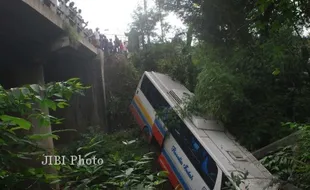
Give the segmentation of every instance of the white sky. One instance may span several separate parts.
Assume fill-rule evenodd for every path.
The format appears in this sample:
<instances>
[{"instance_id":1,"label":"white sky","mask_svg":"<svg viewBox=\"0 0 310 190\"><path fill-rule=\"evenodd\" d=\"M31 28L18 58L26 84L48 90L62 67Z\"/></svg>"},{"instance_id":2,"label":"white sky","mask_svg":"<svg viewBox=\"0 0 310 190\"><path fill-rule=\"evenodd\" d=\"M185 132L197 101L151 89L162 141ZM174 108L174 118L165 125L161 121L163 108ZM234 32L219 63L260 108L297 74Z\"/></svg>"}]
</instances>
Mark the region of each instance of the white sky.
<instances>
[{"instance_id":1,"label":"white sky","mask_svg":"<svg viewBox=\"0 0 310 190\"><path fill-rule=\"evenodd\" d=\"M133 21L131 16L133 12L139 4L143 5L143 0L70 0L76 3L77 8L82 10L82 16L87 23L88 20L88 27L94 30L97 26L100 30L100 32L106 35L110 38L112 37L110 34L114 35L115 34L119 36L120 38L124 38L124 32L129 32L129 24ZM166 21L170 23L173 26L185 28L180 19L179 20L176 16L171 14L167 17ZM148 0L148 6L150 7L154 0ZM103 31L107 29L110 31Z\"/></svg>"},{"instance_id":2,"label":"white sky","mask_svg":"<svg viewBox=\"0 0 310 190\"><path fill-rule=\"evenodd\" d=\"M138 4L143 5L143 0L70 0L74 2L76 7L82 10L82 16L87 23L88 20L88 27L94 30L97 26L99 28L101 33L105 34L109 38L114 38L114 34L118 35L120 39L124 39L124 32L129 32L129 25L132 21L132 14L138 5ZM185 28L181 21L177 16L171 14L165 19L173 27L181 28ZM154 5L154 0L147 0L148 4L148 8ZM173 30L172 33L167 35L168 38L173 36ZM308 33L309 36L309 32L305 31L305 35ZM110 31L105 31L106 28Z\"/></svg>"}]
</instances>

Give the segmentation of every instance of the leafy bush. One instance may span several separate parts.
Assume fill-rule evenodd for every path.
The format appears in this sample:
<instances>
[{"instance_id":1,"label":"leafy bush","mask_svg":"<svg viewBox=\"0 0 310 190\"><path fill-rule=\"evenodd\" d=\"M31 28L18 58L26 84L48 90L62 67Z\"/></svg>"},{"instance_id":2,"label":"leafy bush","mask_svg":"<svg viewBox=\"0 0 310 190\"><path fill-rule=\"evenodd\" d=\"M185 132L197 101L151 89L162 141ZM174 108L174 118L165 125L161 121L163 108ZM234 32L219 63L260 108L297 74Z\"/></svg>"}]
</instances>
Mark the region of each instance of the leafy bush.
<instances>
[{"instance_id":1,"label":"leafy bush","mask_svg":"<svg viewBox=\"0 0 310 190\"><path fill-rule=\"evenodd\" d=\"M58 173L49 173L52 171L36 162L42 159L43 154L50 155L51 152L40 146L41 141L48 138L59 139L55 133L62 131L54 131L44 134L32 134L31 131L36 127L46 127L52 124L59 124L62 120L49 115L40 108L48 108L54 110L68 106L68 101L74 93L83 95L83 90L89 88L83 86L78 79L71 79L63 82L50 83L44 86L35 84L13 89L6 90L0 85L0 143L1 147L0 152L0 183L1 189L19 189L48 188L40 185L50 185L59 184L67 189L120 189L120 188L131 189L139 185L145 188L151 189L165 181L166 172L160 172L157 174L152 174L150 167L151 156L141 149L142 143L134 143L134 141L124 141L125 137L129 138L135 132L122 132L126 135L98 135L97 130L83 136L83 141L76 144L78 147L72 151L67 151L67 156L72 155L81 155L86 158L94 156L104 159L102 165L58 165L51 166L49 167ZM38 126L34 126L31 121L35 120L39 121ZM129 145L125 146L121 141ZM134 156L135 151L138 153Z\"/></svg>"},{"instance_id":2,"label":"leafy bush","mask_svg":"<svg viewBox=\"0 0 310 190\"><path fill-rule=\"evenodd\" d=\"M294 123L287 123L284 125L290 127L296 129L296 128L300 130L299 136L297 140L297 144L293 146L289 146L277 151L273 154L264 158L263 163L271 172L279 176L280 179L286 182L291 183L302 189L310 189L310 151L310 125L302 125Z\"/></svg>"},{"instance_id":3,"label":"leafy bush","mask_svg":"<svg viewBox=\"0 0 310 190\"><path fill-rule=\"evenodd\" d=\"M50 108L54 110L63 108L67 106L69 100L73 93L82 94L84 88L78 79L70 79L70 80L63 82L50 83L44 86L37 85L37 84L28 85L18 88L6 90L0 85L0 143L1 147L0 152L0 160L1 164L0 173L0 185L2 189L24 189L25 185L29 185L29 188L41 183L49 183L57 179L57 176L50 174L42 167L35 167L35 160L40 158L47 151L38 146L38 140L49 138L57 139L56 131L44 134L30 134L34 127L31 121L34 120L38 120L39 122L37 127L44 127L59 123L61 122L61 120L50 115L40 109L40 107Z\"/></svg>"},{"instance_id":4,"label":"leafy bush","mask_svg":"<svg viewBox=\"0 0 310 190\"><path fill-rule=\"evenodd\" d=\"M129 110L129 106L131 102L133 97L139 80L141 75L138 71L132 64L128 62L124 55L119 54L115 54L107 57L105 68L106 87L107 105L107 109L109 121L109 132L119 131L123 129L126 129L134 123L133 118Z\"/></svg>"},{"instance_id":5,"label":"leafy bush","mask_svg":"<svg viewBox=\"0 0 310 190\"><path fill-rule=\"evenodd\" d=\"M134 140L130 140L133 136L137 136L137 131L135 130L124 131L114 134L102 134L95 128L90 128L90 132L83 134L80 141L74 143L74 144L62 153L68 156L73 155L81 155L85 158L90 158L95 155L97 159L101 157L104 161L102 165L95 165L89 166L85 165L77 166L66 166L60 171L63 178L62 184L63 182L65 188L74 189L123 189L136 188L140 185L145 189L153 189L157 186L165 182L166 172L160 172L155 174L150 170L153 158L152 153L148 153L148 144L138 139Z\"/></svg>"},{"instance_id":6,"label":"leafy bush","mask_svg":"<svg viewBox=\"0 0 310 190\"><path fill-rule=\"evenodd\" d=\"M114 133L106 134L100 131L100 127L91 126L93 127L89 127L87 133L81 134L78 141L68 145L61 152L62 154L71 155L78 149L85 146L91 142L92 143L96 142L100 142L100 147L96 150L98 154L103 155L107 155L117 153L121 153L122 158L131 158L133 153L141 156L149 151L147 143L140 139L141 134L139 128L135 126L131 128ZM129 143L129 145L126 145L127 142L136 142L134 143Z\"/></svg>"}]
</instances>

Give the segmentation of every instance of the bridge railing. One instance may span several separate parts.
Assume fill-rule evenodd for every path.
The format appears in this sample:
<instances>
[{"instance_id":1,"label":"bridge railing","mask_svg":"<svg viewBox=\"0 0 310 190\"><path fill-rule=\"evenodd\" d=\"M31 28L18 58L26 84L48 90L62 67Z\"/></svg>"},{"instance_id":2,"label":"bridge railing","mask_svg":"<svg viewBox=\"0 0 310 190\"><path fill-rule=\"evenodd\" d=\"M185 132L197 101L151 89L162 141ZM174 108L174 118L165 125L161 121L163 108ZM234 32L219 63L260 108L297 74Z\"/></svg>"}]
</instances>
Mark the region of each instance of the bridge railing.
<instances>
[{"instance_id":1,"label":"bridge railing","mask_svg":"<svg viewBox=\"0 0 310 190\"><path fill-rule=\"evenodd\" d=\"M60 4L60 6L57 5L57 0L38 0L40 1L45 5L48 7L63 19L64 21L68 23L75 29L77 33L83 37L88 39L89 42L91 42L90 38L92 34L88 33L87 29L86 31L85 28L87 27L88 23L89 22L85 22L83 18L79 15L76 9L76 6L75 8L65 5L67 4L62 1L64 0L58 0Z\"/></svg>"}]
</instances>

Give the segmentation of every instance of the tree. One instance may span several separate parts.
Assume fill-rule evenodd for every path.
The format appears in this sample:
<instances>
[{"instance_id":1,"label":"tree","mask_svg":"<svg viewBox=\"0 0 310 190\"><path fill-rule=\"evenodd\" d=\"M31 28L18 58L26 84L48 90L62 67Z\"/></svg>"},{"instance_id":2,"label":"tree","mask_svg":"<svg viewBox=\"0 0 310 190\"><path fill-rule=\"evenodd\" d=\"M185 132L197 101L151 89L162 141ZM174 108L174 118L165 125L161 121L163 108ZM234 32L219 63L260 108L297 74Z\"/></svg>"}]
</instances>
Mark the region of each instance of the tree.
<instances>
[{"instance_id":1,"label":"tree","mask_svg":"<svg viewBox=\"0 0 310 190\"><path fill-rule=\"evenodd\" d=\"M158 24L159 18L159 13L152 9L148 10L145 12L141 6L138 6L136 10L134 11L133 18L134 21L131 24L131 28L134 29L142 35L142 42L144 49L145 47L145 36L147 36L148 42L147 40L147 44L150 44L150 37L152 37L156 36L155 29L157 22Z\"/></svg>"},{"instance_id":2,"label":"tree","mask_svg":"<svg viewBox=\"0 0 310 190\"><path fill-rule=\"evenodd\" d=\"M131 52L137 52L139 50L139 46L140 42L139 41L139 37L140 35L138 31L137 31L133 28L132 28L129 33L125 33L125 34L128 38L128 51Z\"/></svg>"}]
</instances>

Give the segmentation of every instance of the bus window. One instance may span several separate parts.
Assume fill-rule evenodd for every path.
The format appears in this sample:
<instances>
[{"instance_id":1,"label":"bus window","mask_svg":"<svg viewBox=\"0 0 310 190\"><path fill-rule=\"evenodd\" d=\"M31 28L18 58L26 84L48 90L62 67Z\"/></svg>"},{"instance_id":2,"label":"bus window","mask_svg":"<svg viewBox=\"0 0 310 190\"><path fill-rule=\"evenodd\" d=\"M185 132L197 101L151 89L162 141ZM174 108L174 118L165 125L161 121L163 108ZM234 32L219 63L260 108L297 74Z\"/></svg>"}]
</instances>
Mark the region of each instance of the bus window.
<instances>
[{"instance_id":1,"label":"bus window","mask_svg":"<svg viewBox=\"0 0 310 190\"><path fill-rule=\"evenodd\" d=\"M146 75L143 78L140 89L155 110L160 110L166 107L169 107L169 105L168 103L156 88L154 85Z\"/></svg>"},{"instance_id":2,"label":"bus window","mask_svg":"<svg viewBox=\"0 0 310 190\"><path fill-rule=\"evenodd\" d=\"M205 174L208 175L208 161L209 157L207 157L209 156L205 157L203 162L202 163L202 169Z\"/></svg>"},{"instance_id":3,"label":"bus window","mask_svg":"<svg viewBox=\"0 0 310 190\"><path fill-rule=\"evenodd\" d=\"M203 172L203 177L207 178L206 182L210 188L213 187L214 187L216 180L218 172L218 170L217 166L215 162L210 156L207 152L207 151L202 148L200 150L200 156L201 154L200 161L201 165L200 165L202 173Z\"/></svg>"},{"instance_id":4,"label":"bus window","mask_svg":"<svg viewBox=\"0 0 310 190\"><path fill-rule=\"evenodd\" d=\"M199 146L195 140L194 139L193 137L192 140L192 146L196 152L198 151L199 147Z\"/></svg>"},{"instance_id":5,"label":"bus window","mask_svg":"<svg viewBox=\"0 0 310 190\"><path fill-rule=\"evenodd\" d=\"M175 126L173 126L170 130L172 135L175 139L190 161L203 179L210 189L213 189L215 185L216 180L218 171L217 166L215 162L210 156L206 150L202 147L200 143L194 136L179 116L177 116L179 120L180 124L181 125Z\"/></svg>"}]
</instances>

